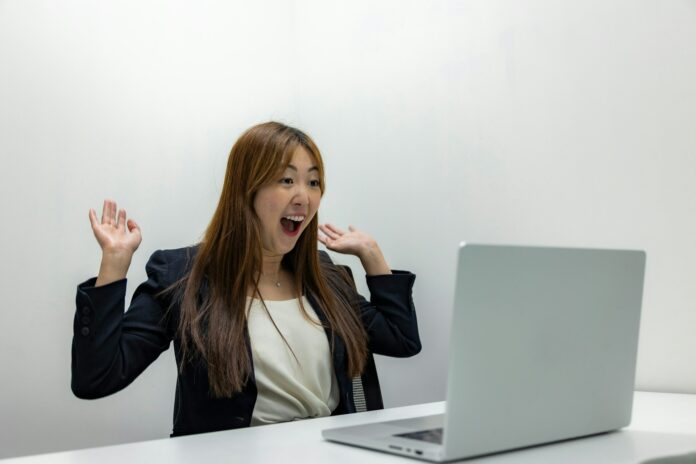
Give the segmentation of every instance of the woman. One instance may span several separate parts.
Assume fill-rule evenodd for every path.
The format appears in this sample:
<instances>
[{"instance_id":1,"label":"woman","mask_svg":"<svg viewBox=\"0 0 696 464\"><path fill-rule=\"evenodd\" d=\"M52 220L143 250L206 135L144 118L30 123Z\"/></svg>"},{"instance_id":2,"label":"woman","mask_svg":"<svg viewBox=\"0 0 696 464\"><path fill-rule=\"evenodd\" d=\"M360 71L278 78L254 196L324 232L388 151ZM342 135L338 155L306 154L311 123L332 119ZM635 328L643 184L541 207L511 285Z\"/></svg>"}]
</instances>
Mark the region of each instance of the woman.
<instances>
[{"instance_id":1,"label":"woman","mask_svg":"<svg viewBox=\"0 0 696 464\"><path fill-rule=\"evenodd\" d=\"M372 237L352 227L346 232L330 225L318 225L317 211L325 186L322 158L314 142L301 131L272 121L252 127L238 139L230 153L220 202L200 244L192 247L154 252L146 266L148 280L138 287L125 314L123 310L128 266L141 241L141 228L111 201L105 200L101 222L90 209L90 223L103 254L98 276L78 285L72 360L72 389L76 396L89 399L106 396L127 386L174 341L178 371L173 436L334 414L354 412L351 378L361 373L368 352L403 357L419 353L420 345L411 291L415 275L390 269ZM355 292L344 272L333 264L326 253L317 251L318 240L334 251L358 256L363 264L371 294L370 303Z\"/></svg>"}]
</instances>

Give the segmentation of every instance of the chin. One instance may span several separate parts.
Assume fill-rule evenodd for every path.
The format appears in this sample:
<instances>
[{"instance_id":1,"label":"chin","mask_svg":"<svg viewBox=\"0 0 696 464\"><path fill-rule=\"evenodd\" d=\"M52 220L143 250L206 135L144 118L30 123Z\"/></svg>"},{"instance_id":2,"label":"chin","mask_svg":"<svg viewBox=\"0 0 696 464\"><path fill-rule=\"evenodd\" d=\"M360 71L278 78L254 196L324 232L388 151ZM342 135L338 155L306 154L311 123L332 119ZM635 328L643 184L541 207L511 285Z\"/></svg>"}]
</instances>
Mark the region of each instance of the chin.
<instances>
[{"instance_id":1,"label":"chin","mask_svg":"<svg viewBox=\"0 0 696 464\"><path fill-rule=\"evenodd\" d=\"M296 242L291 245L279 246L277 245L273 247L271 253L281 255L285 255L291 252L296 246Z\"/></svg>"}]
</instances>

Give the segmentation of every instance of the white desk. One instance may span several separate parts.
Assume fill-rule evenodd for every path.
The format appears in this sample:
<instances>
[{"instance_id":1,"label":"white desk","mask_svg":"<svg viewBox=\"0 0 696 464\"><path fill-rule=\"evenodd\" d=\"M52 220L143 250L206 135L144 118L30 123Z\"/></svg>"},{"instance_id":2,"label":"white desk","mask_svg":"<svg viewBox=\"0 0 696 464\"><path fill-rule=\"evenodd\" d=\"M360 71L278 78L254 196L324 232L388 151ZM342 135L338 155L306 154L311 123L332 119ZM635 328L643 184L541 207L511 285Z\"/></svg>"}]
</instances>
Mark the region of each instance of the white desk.
<instances>
[{"instance_id":1,"label":"white desk","mask_svg":"<svg viewBox=\"0 0 696 464\"><path fill-rule=\"evenodd\" d=\"M115 464L132 463L249 463L280 464L285 462L382 464L393 463L405 464L419 462L414 460L323 441L320 432L324 428L352 425L375 421L399 419L442 412L445 403L439 402L363 413L176 438L2 460L2 464L63 463ZM566 464L585 463L600 464L604 463L633 464L652 457L696 451L696 395L636 392L632 426L618 432L465 461L469 464L522 464L559 463Z\"/></svg>"}]
</instances>

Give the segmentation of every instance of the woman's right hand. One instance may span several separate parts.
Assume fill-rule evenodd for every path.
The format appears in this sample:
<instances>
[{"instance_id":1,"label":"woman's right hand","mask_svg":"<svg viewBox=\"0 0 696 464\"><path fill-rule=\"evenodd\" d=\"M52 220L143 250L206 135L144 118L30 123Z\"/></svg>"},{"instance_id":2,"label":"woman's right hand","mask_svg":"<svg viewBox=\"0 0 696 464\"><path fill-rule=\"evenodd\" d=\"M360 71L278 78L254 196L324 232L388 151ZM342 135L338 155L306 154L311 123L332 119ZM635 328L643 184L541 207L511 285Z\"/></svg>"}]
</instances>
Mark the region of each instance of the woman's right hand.
<instances>
[{"instance_id":1,"label":"woman's right hand","mask_svg":"<svg viewBox=\"0 0 696 464\"><path fill-rule=\"evenodd\" d=\"M109 200L104 200L101 222L99 222L93 209L89 211L90 222L94 235L102 250L102 261L96 285L103 285L125 277L132 257L142 241L142 237L140 229L136 222L131 219L127 220L125 209L118 211L116 202Z\"/></svg>"}]
</instances>

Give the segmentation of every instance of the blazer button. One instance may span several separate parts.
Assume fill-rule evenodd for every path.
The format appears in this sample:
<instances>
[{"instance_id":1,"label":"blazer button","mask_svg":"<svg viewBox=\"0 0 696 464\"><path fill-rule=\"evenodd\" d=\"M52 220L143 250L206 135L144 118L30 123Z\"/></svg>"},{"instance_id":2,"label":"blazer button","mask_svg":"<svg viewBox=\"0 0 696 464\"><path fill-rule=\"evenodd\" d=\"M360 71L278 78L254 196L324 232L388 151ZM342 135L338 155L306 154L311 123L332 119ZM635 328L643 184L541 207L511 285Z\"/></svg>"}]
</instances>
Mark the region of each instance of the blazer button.
<instances>
[{"instance_id":1,"label":"blazer button","mask_svg":"<svg viewBox=\"0 0 696 464\"><path fill-rule=\"evenodd\" d=\"M84 306L82 309L82 314L86 316L90 315L91 313L91 308L88 306Z\"/></svg>"},{"instance_id":2,"label":"blazer button","mask_svg":"<svg viewBox=\"0 0 696 464\"><path fill-rule=\"evenodd\" d=\"M90 329L87 327L82 327L81 330L81 334L84 336L88 336L90 333Z\"/></svg>"}]
</instances>

